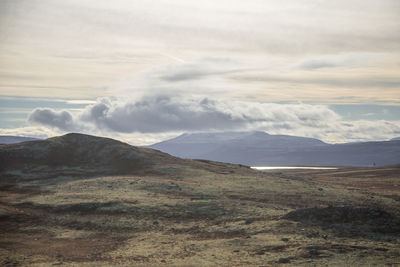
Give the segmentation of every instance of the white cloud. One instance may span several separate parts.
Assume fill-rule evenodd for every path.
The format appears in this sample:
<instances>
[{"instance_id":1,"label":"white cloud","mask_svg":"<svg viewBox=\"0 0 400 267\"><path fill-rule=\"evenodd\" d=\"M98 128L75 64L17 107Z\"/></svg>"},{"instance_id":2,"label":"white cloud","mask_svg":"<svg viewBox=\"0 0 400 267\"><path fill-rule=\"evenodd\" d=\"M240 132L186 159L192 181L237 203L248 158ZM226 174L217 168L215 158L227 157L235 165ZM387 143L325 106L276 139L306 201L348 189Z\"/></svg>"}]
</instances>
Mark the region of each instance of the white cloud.
<instances>
[{"instance_id":1,"label":"white cloud","mask_svg":"<svg viewBox=\"0 0 400 267\"><path fill-rule=\"evenodd\" d=\"M260 103L204 98L192 98L165 96L149 96L136 100L132 99L126 100L105 98L99 99L96 104L89 105L80 113L73 114L66 111L57 111L49 109L35 109L30 116L30 122L57 129L61 131L82 131L88 133L112 136L138 144L138 140L145 143L150 141L172 136L179 133L186 132L231 131L262 130L274 134L284 134L314 137L329 142L363 141L370 140L386 140L400 135L400 121L343 121L340 116L326 106L322 105ZM134 135L137 141L131 140ZM151 138L143 137L150 134Z\"/></svg>"},{"instance_id":2,"label":"white cloud","mask_svg":"<svg viewBox=\"0 0 400 267\"><path fill-rule=\"evenodd\" d=\"M44 126L34 125L36 126L30 126L15 128L0 128L0 135L22 136L29 137L37 138L41 138L41 139L60 135L66 132L53 128L51 128Z\"/></svg>"}]
</instances>

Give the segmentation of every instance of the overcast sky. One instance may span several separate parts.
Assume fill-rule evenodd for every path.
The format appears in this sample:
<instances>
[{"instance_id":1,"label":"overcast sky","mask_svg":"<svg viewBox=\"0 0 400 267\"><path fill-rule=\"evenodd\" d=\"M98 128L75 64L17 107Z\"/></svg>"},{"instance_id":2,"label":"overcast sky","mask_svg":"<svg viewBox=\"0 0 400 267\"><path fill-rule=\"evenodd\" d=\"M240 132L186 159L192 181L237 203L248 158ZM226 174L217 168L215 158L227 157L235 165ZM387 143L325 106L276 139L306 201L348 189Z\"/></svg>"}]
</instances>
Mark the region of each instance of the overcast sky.
<instances>
[{"instance_id":1,"label":"overcast sky","mask_svg":"<svg viewBox=\"0 0 400 267\"><path fill-rule=\"evenodd\" d=\"M316 137L328 142L340 142L366 140L383 140L400 136L400 0L341 0L333 1L311 0L283 0L279 1L257 0L240 1L236 0L160 0L156 1L112 0L1 0L0 5L0 134L28 135L46 137L72 131L104 135L126 140L134 144L147 144L185 132L263 130L273 134L286 134Z\"/></svg>"}]
</instances>

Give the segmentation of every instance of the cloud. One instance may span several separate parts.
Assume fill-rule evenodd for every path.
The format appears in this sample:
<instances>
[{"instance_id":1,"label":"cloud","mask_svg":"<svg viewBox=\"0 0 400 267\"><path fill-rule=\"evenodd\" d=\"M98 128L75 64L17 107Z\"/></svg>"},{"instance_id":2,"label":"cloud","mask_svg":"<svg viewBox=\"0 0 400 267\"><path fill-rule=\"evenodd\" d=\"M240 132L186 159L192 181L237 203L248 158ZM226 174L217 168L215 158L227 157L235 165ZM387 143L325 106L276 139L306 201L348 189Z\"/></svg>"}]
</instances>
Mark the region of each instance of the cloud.
<instances>
[{"instance_id":1,"label":"cloud","mask_svg":"<svg viewBox=\"0 0 400 267\"><path fill-rule=\"evenodd\" d=\"M304 77L299 75L281 75L259 74L252 74L248 75L238 75L230 78L238 81L264 83L264 82L289 84L292 83L302 85L318 85L324 89L328 89L334 86L336 93L344 91L340 88L371 88L376 89L380 88L389 89L396 89L400 88L400 78L394 75L388 76L371 75L367 77L355 75L344 76L340 76L333 74ZM361 100L363 96L356 91L352 91L352 93L358 93L358 96ZM374 91L378 99L379 101L379 91ZM390 92L383 94L391 97ZM319 93L318 98L323 97ZM300 93L307 93L304 90ZM318 99L321 103L324 100ZM328 66L326 63L324 66Z\"/></svg>"},{"instance_id":2,"label":"cloud","mask_svg":"<svg viewBox=\"0 0 400 267\"><path fill-rule=\"evenodd\" d=\"M21 136L37 138L42 139L46 138L60 135L64 133L64 132L57 129L51 128L49 128L45 126L36 125L34 126L30 126L14 128L0 128L0 135L4 135Z\"/></svg>"},{"instance_id":3,"label":"cloud","mask_svg":"<svg viewBox=\"0 0 400 267\"><path fill-rule=\"evenodd\" d=\"M306 70L314 70L328 68L334 68L343 67L348 68L361 67L361 66L365 67L374 62L380 60L387 60L391 58L388 54L380 53L340 53L338 54L332 54L324 55L317 57L308 58L304 60L297 64L296 68Z\"/></svg>"},{"instance_id":4,"label":"cloud","mask_svg":"<svg viewBox=\"0 0 400 267\"><path fill-rule=\"evenodd\" d=\"M207 98L189 98L165 96L155 96L151 97L145 97L139 100L126 102L104 98L100 100L97 104L88 106L80 116L80 121L94 124L96 128L125 133L133 132L150 133L156 133L174 131L213 131L236 130L252 128L267 122L274 122L278 128L283 122L314 126L320 121L338 120L339 116L325 106L300 104L292 105L270 104L219 100Z\"/></svg>"},{"instance_id":5,"label":"cloud","mask_svg":"<svg viewBox=\"0 0 400 267\"><path fill-rule=\"evenodd\" d=\"M177 82L191 80L198 80L204 78L215 76L222 76L227 74L238 73L250 70L254 70L254 68L249 68L246 63L242 60L231 58L227 58L207 57L205 58L201 58L187 62L183 64L172 64L160 69L159 78L164 81L169 82Z\"/></svg>"},{"instance_id":6,"label":"cloud","mask_svg":"<svg viewBox=\"0 0 400 267\"><path fill-rule=\"evenodd\" d=\"M400 121L389 121L381 120L377 121L361 120L355 121L341 121L334 124L331 128L332 132L329 136L332 141L336 139L336 142L363 141L388 140L392 138L400 135ZM319 134L324 134L323 131Z\"/></svg>"},{"instance_id":7,"label":"cloud","mask_svg":"<svg viewBox=\"0 0 400 267\"><path fill-rule=\"evenodd\" d=\"M244 74L250 71L258 70L263 67L263 62L255 60L254 62L242 57L203 57L199 58L195 58L183 63L176 62L153 67L135 74L128 76L117 85L109 88L108 95L139 98L148 95L162 95L167 93L169 95L186 95L207 96L211 93L215 96L227 95L227 93L234 94L239 91L242 85L236 84L230 79L230 75L235 74Z\"/></svg>"},{"instance_id":8,"label":"cloud","mask_svg":"<svg viewBox=\"0 0 400 267\"><path fill-rule=\"evenodd\" d=\"M88 105L82 112L73 114L66 110L60 111L49 109L35 109L28 118L31 123L40 124L61 131L76 131L118 137L136 144L151 142L146 136L151 136L152 141L172 136L184 132L242 131L253 130L259 130L266 131L272 134L286 134L313 137L329 142L365 141L368 140L386 140L400 135L400 121L369 121L365 120L345 121L336 113L327 106L323 105L262 103L235 101L229 101L220 99L175 97L158 95L159 96L148 96L137 100L131 99L126 100L105 98L99 99L96 104ZM137 141L132 140L134 135Z\"/></svg>"},{"instance_id":9,"label":"cloud","mask_svg":"<svg viewBox=\"0 0 400 267\"><path fill-rule=\"evenodd\" d=\"M73 118L70 112L65 110L59 111L54 110L49 108L36 108L29 114L28 121L33 124L39 124L56 128L61 130L68 131L72 131L77 129L76 125L73 120Z\"/></svg>"},{"instance_id":10,"label":"cloud","mask_svg":"<svg viewBox=\"0 0 400 267\"><path fill-rule=\"evenodd\" d=\"M376 67L379 60L386 60L389 56L385 54L354 54L336 54L324 56L306 58L300 61L293 60L285 67L279 66L280 62L273 59L266 61L258 59L250 60L245 57L205 57L189 60L184 63L174 63L157 66L128 77L116 86L112 86L108 91L108 95L138 98L147 95L161 95L165 94L177 96L212 96L217 98L229 96L233 100L247 100L251 98L261 102L295 102L299 101L322 104L347 102L356 103L374 103L381 101L395 103L398 99L397 91L400 87L400 79L395 71L384 73L369 70ZM329 67L335 67L335 70L325 70Z\"/></svg>"},{"instance_id":11,"label":"cloud","mask_svg":"<svg viewBox=\"0 0 400 267\"><path fill-rule=\"evenodd\" d=\"M117 0L111 5L106 0L66 1L43 0L39 1L0 1L0 28L2 55L0 74L2 78L1 90L2 94L69 97L73 95L78 98L95 97L106 94L105 89L128 77L164 64L171 72L158 77L156 84L164 88L189 81L193 81L190 87L184 84L189 93L201 87L194 84L200 80L213 85L208 92L222 88L231 88L235 95L256 95L258 88L285 90L287 83L306 84L313 72L301 74L306 79L288 80L284 83L272 84L269 78L259 85L246 84L246 90L243 90L243 80L221 82L225 76L244 69L242 65L229 66L219 63L222 68L216 68L212 64L191 62L193 58L217 57L242 57L252 62L257 60L266 62L264 73L268 74L289 68L301 60L300 70L317 70L340 66L334 70L339 78L347 74L350 61L336 60L328 55L342 54L387 53L388 57L381 60L374 70L368 69L356 71L360 78L372 75L383 77L375 87L383 86L398 89L398 80L384 84L385 78L398 73L399 45L400 36L399 25L399 0L378 1L370 0L341 0L331 3L311 0L291 1L196 1L192 0L162 1ZM283 94L276 94L276 101L287 101L289 97ZM347 92L347 84L337 84L337 88ZM326 98L325 94L319 94L315 99L323 102ZM170 62L183 63L182 67L170 66ZM352 90L351 95L366 95ZM307 90L303 88L298 95L304 95ZM393 94L379 91L382 96ZM323 83L317 81L319 85L326 87ZM321 77L321 81L330 77Z\"/></svg>"},{"instance_id":12,"label":"cloud","mask_svg":"<svg viewBox=\"0 0 400 267\"><path fill-rule=\"evenodd\" d=\"M57 128L64 131L82 129L90 127L106 131L125 133L139 132L144 133L155 133L179 131L216 131L250 129L266 123L272 123L278 128L289 128L293 124L316 127L320 121L338 120L339 116L333 111L322 105L259 103L220 100L207 98L191 98L164 96L160 96L145 97L138 100L125 101L118 99L102 98L95 104L89 105L80 113L74 115L66 110L58 111L51 109L35 109L29 116L29 122Z\"/></svg>"}]
</instances>

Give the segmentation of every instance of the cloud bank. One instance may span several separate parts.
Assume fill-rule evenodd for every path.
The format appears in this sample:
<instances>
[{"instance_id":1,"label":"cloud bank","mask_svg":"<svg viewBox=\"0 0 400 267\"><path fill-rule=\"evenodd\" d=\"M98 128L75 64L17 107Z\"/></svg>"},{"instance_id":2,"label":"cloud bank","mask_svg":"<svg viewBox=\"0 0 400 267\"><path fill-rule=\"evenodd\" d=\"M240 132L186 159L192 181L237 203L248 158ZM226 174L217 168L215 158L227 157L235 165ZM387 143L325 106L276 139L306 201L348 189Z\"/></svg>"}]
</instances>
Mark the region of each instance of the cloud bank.
<instances>
[{"instance_id":1,"label":"cloud bank","mask_svg":"<svg viewBox=\"0 0 400 267\"><path fill-rule=\"evenodd\" d=\"M29 115L29 122L57 128L61 130L77 130L86 128L90 125L103 130L127 133L135 132L146 133L155 133L173 131L212 131L235 130L257 128L263 125L272 123L277 128L291 129L293 124L311 127L317 126L322 121L338 120L339 116L325 106L319 105L297 104L277 104L271 103L265 104L261 103L217 100L206 98L188 98L164 96L155 96L153 97L145 97L139 100L126 102L107 98L100 99L96 104L90 105L80 114L74 117L72 113L65 110L59 111L44 108L36 109Z\"/></svg>"},{"instance_id":2,"label":"cloud bank","mask_svg":"<svg viewBox=\"0 0 400 267\"><path fill-rule=\"evenodd\" d=\"M59 111L47 108L35 109L29 116L29 122L62 131L83 131L89 133L121 134L126 135L132 134L153 135L161 135L186 132L230 131L261 130L274 134L287 134L305 136L318 138L328 142L341 142L367 140L383 140L392 138L400 135L400 121L343 121L340 116L325 105L264 103L220 100L222 99L177 97L159 95L144 97L140 99L125 100L108 98L100 98L96 104L88 105L82 112L73 114L67 110Z\"/></svg>"},{"instance_id":3,"label":"cloud bank","mask_svg":"<svg viewBox=\"0 0 400 267\"><path fill-rule=\"evenodd\" d=\"M168 89L185 84L184 91L201 91L207 95L227 92L243 100L250 96L256 96L260 102L291 101L295 99L316 103L328 103L339 102L334 96L356 96L358 103L369 103L378 100L399 104L400 38L400 0L339 0L333 1L297 0L275 1L253 0L248 1L232 0L209 1L181 0L146 1L136 0L114 0L112 5L107 0L31 1L6 1L0 1L0 29L2 57L0 63L0 90L3 95L34 96L67 98L72 96L84 99L107 95L107 89L130 77L154 71L144 83L151 84ZM215 60L215 58L242 59L238 61ZM208 86L199 85L201 81Z\"/></svg>"}]
</instances>

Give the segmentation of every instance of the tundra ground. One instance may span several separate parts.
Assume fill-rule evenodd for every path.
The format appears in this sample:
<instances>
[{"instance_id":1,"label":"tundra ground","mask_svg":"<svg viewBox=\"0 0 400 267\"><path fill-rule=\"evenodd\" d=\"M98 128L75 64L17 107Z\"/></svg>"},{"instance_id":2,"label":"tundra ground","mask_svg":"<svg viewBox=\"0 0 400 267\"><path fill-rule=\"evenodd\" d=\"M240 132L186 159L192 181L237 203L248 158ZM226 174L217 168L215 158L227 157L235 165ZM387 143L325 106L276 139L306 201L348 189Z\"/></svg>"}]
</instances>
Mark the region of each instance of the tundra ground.
<instances>
[{"instance_id":1,"label":"tundra ground","mask_svg":"<svg viewBox=\"0 0 400 267\"><path fill-rule=\"evenodd\" d=\"M169 166L164 175L138 175L83 177L57 177L19 181L2 179L0 201L0 265L5 266L162 266L392 266L400 266L400 167L372 168L340 168L336 170L326 170L254 171L242 166L234 166L218 171L217 164L213 170Z\"/></svg>"}]
</instances>

